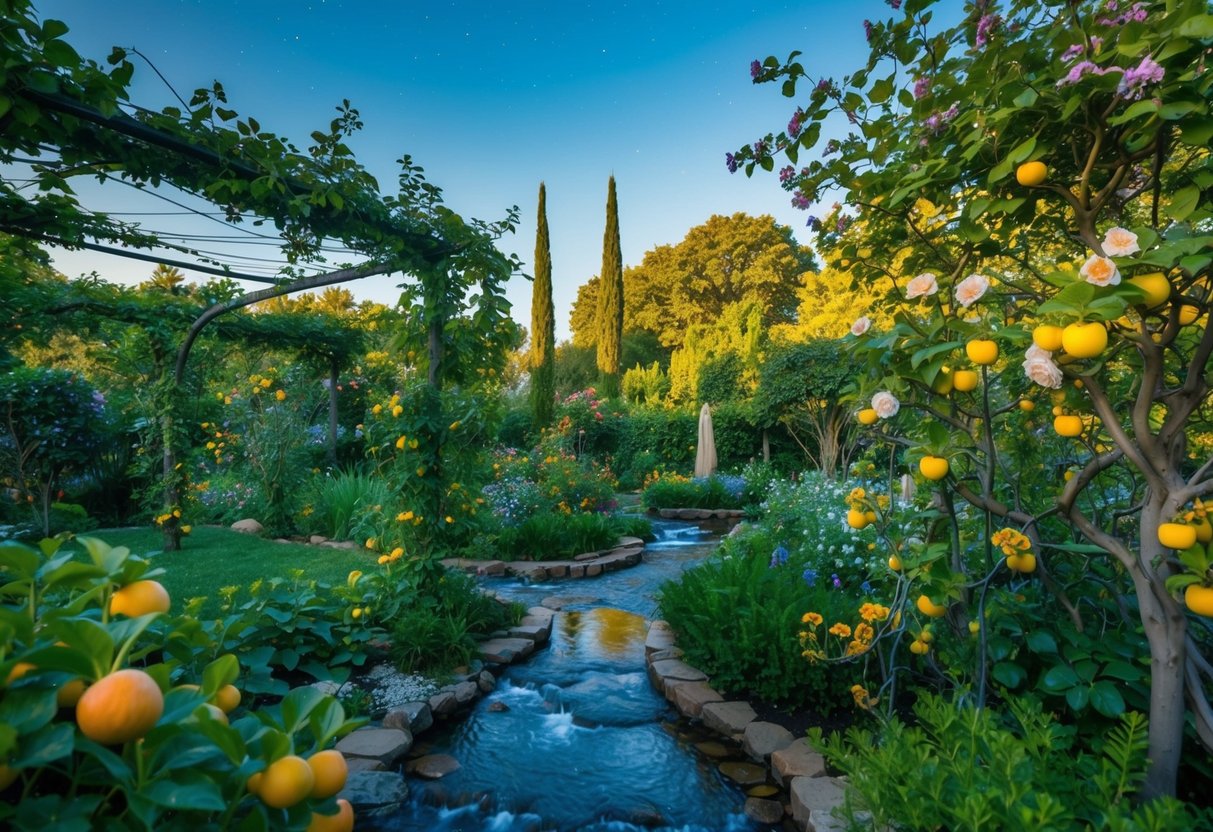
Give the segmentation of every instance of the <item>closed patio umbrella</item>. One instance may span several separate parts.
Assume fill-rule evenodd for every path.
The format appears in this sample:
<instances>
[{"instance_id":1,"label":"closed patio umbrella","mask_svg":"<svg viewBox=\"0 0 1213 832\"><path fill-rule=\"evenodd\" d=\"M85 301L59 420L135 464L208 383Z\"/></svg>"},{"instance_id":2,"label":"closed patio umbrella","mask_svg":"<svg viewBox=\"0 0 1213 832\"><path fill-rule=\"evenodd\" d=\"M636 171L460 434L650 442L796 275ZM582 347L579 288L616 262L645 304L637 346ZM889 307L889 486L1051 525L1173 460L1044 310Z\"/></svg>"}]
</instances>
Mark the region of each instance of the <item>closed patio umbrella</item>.
<instances>
[{"instance_id":1,"label":"closed patio umbrella","mask_svg":"<svg viewBox=\"0 0 1213 832\"><path fill-rule=\"evenodd\" d=\"M694 473L695 477L708 477L717 469L717 457L711 415L709 405L705 403L701 408L698 427L698 443Z\"/></svg>"}]
</instances>

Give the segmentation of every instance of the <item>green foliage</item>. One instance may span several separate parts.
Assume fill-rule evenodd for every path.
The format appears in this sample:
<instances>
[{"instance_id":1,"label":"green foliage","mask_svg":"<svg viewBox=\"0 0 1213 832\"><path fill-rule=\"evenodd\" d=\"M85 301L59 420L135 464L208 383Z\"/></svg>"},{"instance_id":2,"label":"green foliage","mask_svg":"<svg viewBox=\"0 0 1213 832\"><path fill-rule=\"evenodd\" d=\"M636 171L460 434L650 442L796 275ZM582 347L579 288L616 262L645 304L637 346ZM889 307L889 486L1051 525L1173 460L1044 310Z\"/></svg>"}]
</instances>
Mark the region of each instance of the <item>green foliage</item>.
<instances>
[{"instance_id":1,"label":"green foliage","mask_svg":"<svg viewBox=\"0 0 1213 832\"><path fill-rule=\"evenodd\" d=\"M524 611L518 603L504 604L482 593L474 579L461 573L449 572L437 581L417 604L402 609L393 621L391 651L392 660L403 672L426 672L440 674L469 663L476 654L476 636L483 637L494 631L516 625Z\"/></svg>"},{"instance_id":2,"label":"green foliage","mask_svg":"<svg viewBox=\"0 0 1213 832\"><path fill-rule=\"evenodd\" d=\"M638 364L624 373L622 383L622 394L629 403L654 405L659 404L669 392L671 382L661 368L659 362L655 361L647 368Z\"/></svg>"},{"instance_id":3,"label":"green foliage","mask_svg":"<svg viewBox=\"0 0 1213 832\"><path fill-rule=\"evenodd\" d=\"M781 565L770 565L778 540L765 533L726 539L709 559L662 586L658 597L662 615L676 631L687 661L709 675L718 689L735 694L753 693L765 701L807 707L824 714L846 706L851 699L847 692L859 673L853 666L812 664L802 658L798 632L802 629L801 616L814 610L832 622L851 612L853 602L844 594L833 590L828 581L817 581L812 587L804 577L805 561L792 559Z\"/></svg>"},{"instance_id":4,"label":"green foliage","mask_svg":"<svg viewBox=\"0 0 1213 832\"><path fill-rule=\"evenodd\" d=\"M0 376L0 476L16 501L36 506L39 526L43 534L50 534L51 508L62 478L69 473L83 473L95 455L99 454L106 442L107 427L104 397L76 373L21 366Z\"/></svg>"},{"instance_id":5,"label":"green foliage","mask_svg":"<svg viewBox=\"0 0 1213 832\"><path fill-rule=\"evenodd\" d=\"M299 829L310 820L312 811L332 811L334 800L306 799L288 811L270 809L247 790L247 778L287 754L311 755L358 726L335 699L307 686L285 693L280 702L263 700L255 711L233 711L229 722L215 719L203 707L223 686L240 682L247 668L208 635L193 616L152 613L132 618L107 613L113 588L159 575L148 561L94 539L83 540L89 556L85 563L60 550L60 541L47 539L37 549L10 542L0 543L0 553L9 591L0 612L0 674L8 680L0 722L0 757L16 776L0 806L0 822L14 830L43 830L50 818L63 827L173 830L246 827L270 830ZM163 693L163 707L153 728L137 738L106 747L89 738L56 700L64 686L77 678L94 685L115 671L142 669Z\"/></svg>"},{"instance_id":6,"label":"green foliage","mask_svg":"<svg viewBox=\"0 0 1213 832\"><path fill-rule=\"evenodd\" d=\"M542 428L551 423L555 393L555 320L552 299L552 276L549 235L546 213L546 194L544 184L540 183L535 254L535 273L532 299L530 368L531 372L531 401L535 427Z\"/></svg>"},{"instance_id":7,"label":"green foliage","mask_svg":"<svg viewBox=\"0 0 1213 832\"><path fill-rule=\"evenodd\" d=\"M706 478L689 479L675 474L662 476L649 482L642 493L642 502L647 509L676 508L733 509L741 508L744 485L739 478L716 475Z\"/></svg>"},{"instance_id":8,"label":"green foliage","mask_svg":"<svg viewBox=\"0 0 1213 832\"><path fill-rule=\"evenodd\" d=\"M731 352L708 359L700 366L698 371L696 399L701 402L717 405L727 402L732 402L744 395L744 387L742 381L744 370L740 356Z\"/></svg>"},{"instance_id":9,"label":"green foliage","mask_svg":"<svg viewBox=\"0 0 1213 832\"><path fill-rule=\"evenodd\" d=\"M600 374L600 383L607 398L617 397L620 391L621 351L625 300L624 295L623 272L615 179L612 175L609 179L603 249L602 269L600 273L601 287L597 300L596 325L596 364Z\"/></svg>"},{"instance_id":10,"label":"green foliage","mask_svg":"<svg viewBox=\"0 0 1213 832\"><path fill-rule=\"evenodd\" d=\"M519 525L502 528L498 534L491 556L507 560L554 560L571 558L576 555L611 548L623 533L629 533L637 527L632 521L620 522L608 515L595 513L574 513L542 512L530 516Z\"/></svg>"},{"instance_id":11,"label":"green foliage","mask_svg":"<svg viewBox=\"0 0 1213 832\"><path fill-rule=\"evenodd\" d=\"M339 540L364 540L373 530L369 525L372 507L391 504L391 495L386 484L382 479L355 469L350 469L326 475L314 487L314 495L311 499L312 512L305 522L308 527L332 539Z\"/></svg>"},{"instance_id":12,"label":"green foliage","mask_svg":"<svg viewBox=\"0 0 1213 832\"><path fill-rule=\"evenodd\" d=\"M1146 727L1143 715L1128 711L1090 752L1075 744L1073 734L1030 698L1011 700L1006 717L927 693L914 706L915 726L908 727L897 719L884 723L878 733L856 727L823 741L819 732L810 738L832 764L845 773L859 797L842 810L849 821L868 827L911 830L950 829L1105 829L1137 832L1192 829L1196 819L1173 797L1137 805L1133 800L1143 779L1146 763ZM860 821L856 814L869 812L872 819Z\"/></svg>"}]
</instances>

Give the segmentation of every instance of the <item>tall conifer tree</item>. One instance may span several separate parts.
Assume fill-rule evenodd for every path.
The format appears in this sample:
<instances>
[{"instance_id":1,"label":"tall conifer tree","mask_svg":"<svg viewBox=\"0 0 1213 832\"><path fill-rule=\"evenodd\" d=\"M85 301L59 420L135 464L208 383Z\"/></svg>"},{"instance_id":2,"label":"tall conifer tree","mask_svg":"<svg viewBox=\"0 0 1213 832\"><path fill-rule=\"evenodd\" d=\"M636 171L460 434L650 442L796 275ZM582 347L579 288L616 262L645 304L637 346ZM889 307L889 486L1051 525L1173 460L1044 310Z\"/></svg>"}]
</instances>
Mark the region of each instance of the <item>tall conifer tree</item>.
<instances>
[{"instance_id":1,"label":"tall conifer tree","mask_svg":"<svg viewBox=\"0 0 1213 832\"><path fill-rule=\"evenodd\" d=\"M618 397L620 390L620 372L623 319L623 275L615 179L612 174L609 180L606 225L604 236L603 259L597 310L597 365L600 374L601 394L607 397Z\"/></svg>"},{"instance_id":2,"label":"tall conifer tree","mask_svg":"<svg viewBox=\"0 0 1213 832\"><path fill-rule=\"evenodd\" d=\"M549 233L546 215L546 192L542 181L539 188L531 325L532 346L530 355L531 403L535 429L546 427L551 423L554 405L555 383L555 328L552 295L552 280Z\"/></svg>"}]
</instances>

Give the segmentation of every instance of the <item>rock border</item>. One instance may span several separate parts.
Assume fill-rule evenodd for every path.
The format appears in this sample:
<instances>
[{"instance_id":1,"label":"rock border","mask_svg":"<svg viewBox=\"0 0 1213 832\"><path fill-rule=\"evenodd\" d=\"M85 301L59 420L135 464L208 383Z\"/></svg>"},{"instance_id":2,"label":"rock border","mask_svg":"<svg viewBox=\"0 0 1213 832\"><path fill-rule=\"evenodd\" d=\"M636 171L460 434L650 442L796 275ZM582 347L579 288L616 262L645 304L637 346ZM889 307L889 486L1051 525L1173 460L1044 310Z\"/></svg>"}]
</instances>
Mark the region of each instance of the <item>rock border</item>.
<instances>
[{"instance_id":1,"label":"rock border","mask_svg":"<svg viewBox=\"0 0 1213 832\"><path fill-rule=\"evenodd\" d=\"M638 537L620 537L614 548L584 553L567 560L525 561L480 560L461 558L450 558L440 561L444 566L482 576L493 577L511 576L535 582L566 578L591 578L613 571L637 565L642 561L645 542Z\"/></svg>"},{"instance_id":2,"label":"rock border","mask_svg":"<svg viewBox=\"0 0 1213 832\"><path fill-rule=\"evenodd\" d=\"M772 781L780 787L761 797L748 796L743 810L757 822L776 825L788 814L800 829L810 832L843 832L847 824L833 816L833 810L844 803L846 792L845 778L827 776L824 758L810 747L806 738L797 739L782 726L757 720L752 704L743 700L728 701L711 687L709 676L681 660L684 652L677 646L675 633L666 621L656 620L650 624L645 643L645 661L651 684L671 702L683 717L701 722L704 727L739 745L755 765L734 762L719 764L723 774L743 786Z\"/></svg>"},{"instance_id":3,"label":"rock border","mask_svg":"<svg viewBox=\"0 0 1213 832\"><path fill-rule=\"evenodd\" d=\"M687 508L662 508L658 509L649 509L649 513L655 513L663 519L670 519L690 521L699 521L716 519L734 522L739 522L745 517L745 511L741 509L709 509Z\"/></svg>"},{"instance_id":4,"label":"rock border","mask_svg":"<svg viewBox=\"0 0 1213 832\"><path fill-rule=\"evenodd\" d=\"M464 717L481 697L493 691L502 670L509 665L521 661L549 642L556 611L544 606L531 607L517 625L478 645L479 658L463 673L425 699L403 703L386 713L380 723L364 726L343 737L335 746L346 757L349 773L346 785L338 796L348 799L357 811L373 816L398 812L409 794L408 780L397 766L407 757L404 770L415 777L437 779L459 769L459 762L448 755L430 754L417 746L416 739L439 723ZM334 694L334 683L317 682L313 686Z\"/></svg>"}]
</instances>

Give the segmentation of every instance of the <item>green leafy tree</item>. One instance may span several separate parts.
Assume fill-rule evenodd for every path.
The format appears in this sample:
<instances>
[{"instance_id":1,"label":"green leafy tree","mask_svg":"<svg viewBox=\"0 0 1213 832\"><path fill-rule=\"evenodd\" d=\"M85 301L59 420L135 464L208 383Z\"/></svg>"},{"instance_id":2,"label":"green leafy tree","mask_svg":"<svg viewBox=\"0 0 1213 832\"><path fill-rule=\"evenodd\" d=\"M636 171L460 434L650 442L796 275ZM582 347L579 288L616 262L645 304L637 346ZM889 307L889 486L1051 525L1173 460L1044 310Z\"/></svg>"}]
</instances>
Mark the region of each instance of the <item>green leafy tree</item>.
<instances>
[{"instance_id":1,"label":"green leafy tree","mask_svg":"<svg viewBox=\"0 0 1213 832\"><path fill-rule=\"evenodd\" d=\"M603 248L603 263L600 277L602 287L597 299L596 331L597 361L603 395L612 398L620 393L621 349L625 301L617 200L615 180L611 175L609 182Z\"/></svg>"},{"instance_id":2,"label":"green leafy tree","mask_svg":"<svg viewBox=\"0 0 1213 832\"><path fill-rule=\"evenodd\" d=\"M546 212L546 188L541 182L538 199L534 286L532 300L530 370L531 385L530 396L535 429L547 427L551 422L554 405L555 387L555 323L552 296L552 275L549 234Z\"/></svg>"},{"instance_id":3,"label":"green leafy tree","mask_svg":"<svg viewBox=\"0 0 1213 832\"><path fill-rule=\"evenodd\" d=\"M1187 720L1206 747L1213 748L1212 666L1176 592L1213 585L1202 543L1177 555L1159 535L1160 525L1207 513L1195 501L1213 491L1213 459L1190 456L1208 399L1213 330L1207 326L1213 245L1213 169L1208 50L1213 41L1213 16L1204 0L1132 4L1028 2L974 4L957 26L934 29L930 1L907 0L896 18L868 23L870 55L866 65L840 79L809 79L796 54L753 64L756 82L779 81L790 98L810 84L786 130L749 143L727 158L731 169L773 170L780 154L792 163L782 181L798 204L809 205L839 187L843 204L813 223L830 264L885 295L894 323L851 339L857 400L877 394L883 436L919 455L945 456L953 468L937 488L941 506L965 502L984 518L986 533L963 541L955 513L900 580L950 603L949 622L959 631L977 590L1007 573L994 558L989 531L997 523L1027 537L1041 582L1079 632L1092 625L1069 595L1097 568L1110 576L1140 618L1150 649L1148 769L1142 792L1147 797L1174 794ZM1125 709L1115 684L1096 683L1062 661L1043 684L1110 717ZM1076 472L1060 491L1019 487L1028 470L1014 467L1029 445ZM1016 406L1049 388L1063 416L1055 436ZM805 165L797 157L820 145L821 123L837 112L855 128ZM983 352L978 389L956 392L940 379ZM1031 331L1038 322L1068 327L1061 342ZM975 678L981 703L987 671L984 639ZM989 341L1012 357L968 348L974 340ZM965 559L965 545L985 558Z\"/></svg>"},{"instance_id":4,"label":"green leafy tree","mask_svg":"<svg viewBox=\"0 0 1213 832\"><path fill-rule=\"evenodd\" d=\"M691 229L680 243L660 246L647 252L640 264L624 271L624 302L628 311L627 330L653 333L665 348L682 346L689 326L719 317L727 306L740 303L757 305L766 326L791 323L797 318L798 289L806 272L815 267L811 251L796 241L790 228L778 225L770 216L753 217L740 212L730 216L713 215L704 223ZM600 279L595 278L579 288L570 319L575 344L593 343ZM831 296L840 292L840 287L830 286Z\"/></svg>"}]
</instances>

